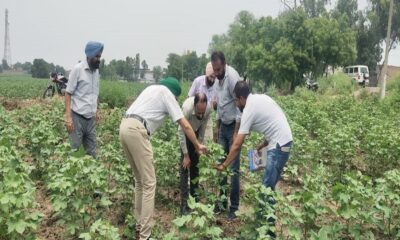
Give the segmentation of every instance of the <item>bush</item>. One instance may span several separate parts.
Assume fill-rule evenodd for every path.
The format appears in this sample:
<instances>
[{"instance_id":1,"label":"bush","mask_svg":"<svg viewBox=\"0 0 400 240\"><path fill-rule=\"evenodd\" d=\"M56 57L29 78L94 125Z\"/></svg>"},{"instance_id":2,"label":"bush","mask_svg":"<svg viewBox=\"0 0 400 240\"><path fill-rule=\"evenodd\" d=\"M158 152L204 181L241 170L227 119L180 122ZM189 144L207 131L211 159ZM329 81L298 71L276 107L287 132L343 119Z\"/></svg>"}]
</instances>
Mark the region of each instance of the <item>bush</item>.
<instances>
[{"instance_id":1,"label":"bush","mask_svg":"<svg viewBox=\"0 0 400 240\"><path fill-rule=\"evenodd\" d=\"M357 86L355 81L354 81L349 77L342 73L338 73L338 74L327 76L329 77L324 77L319 79L318 81L319 85L319 91L321 94L330 95L351 94Z\"/></svg>"}]
</instances>

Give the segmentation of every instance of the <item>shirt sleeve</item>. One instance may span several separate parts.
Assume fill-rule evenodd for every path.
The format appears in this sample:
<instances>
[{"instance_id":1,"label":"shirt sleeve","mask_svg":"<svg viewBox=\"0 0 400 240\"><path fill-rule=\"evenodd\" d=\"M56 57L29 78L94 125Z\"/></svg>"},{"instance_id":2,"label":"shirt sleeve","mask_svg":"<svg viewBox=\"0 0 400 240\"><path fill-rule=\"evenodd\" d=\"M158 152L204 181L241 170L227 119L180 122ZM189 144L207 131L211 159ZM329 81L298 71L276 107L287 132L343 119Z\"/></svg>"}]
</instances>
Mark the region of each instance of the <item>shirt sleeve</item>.
<instances>
[{"instance_id":1,"label":"shirt sleeve","mask_svg":"<svg viewBox=\"0 0 400 240\"><path fill-rule=\"evenodd\" d=\"M238 133L241 134L248 134L250 133L250 129L253 122L254 113L253 115L252 112L251 106L246 106L241 117L241 121L240 126Z\"/></svg>"},{"instance_id":2,"label":"shirt sleeve","mask_svg":"<svg viewBox=\"0 0 400 240\"><path fill-rule=\"evenodd\" d=\"M201 125L199 130L199 134L198 138L199 142L204 143L204 139L205 133L207 126L209 120L210 122L211 111L211 107L209 104L207 107L206 114L205 118Z\"/></svg>"},{"instance_id":3,"label":"shirt sleeve","mask_svg":"<svg viewBox=\"0 0 400 240\"><path fill-rule=\"evenodd\" d=\"M220 113L220 109L218 106L216 113L216 120L220 120L221 118Z\"/></svg>"},{"instance_id":4,"label":"shirt sleeve","mask_svg":"<svg viewBox=\"0 0 400 240\"><path fill-rule=\"evenodd\" d=\"M179 124L178 131L178 136L180 144L181 149L184 154L187 154L188 152L186 138L186 136L181 126ZM186 100L183 105L182 107L183 111L183 115L187 120L189 117L189 115L191 111L188 100Z\"/></svg>"},{"instance_id":5,"label":"shirt sleeve","mask_svg":"<svg viewBox=\"0 0 400 240\"><path fill-rule=\"evenodd\" d=\"M193 97L195 95L196 91L196 84L197 86L196 78L193 82L189 91L188 94L189 97Z\"/></svg>"},{"instance_id":6,"label":"shirt sleeve","mask_svg":"<svg viewBox=\"0 0 400 240\"><path fill-rule=\"evenodd\" d=\"M71 95L74 94L75 91L78 83L79 73L79 68L75 67L71 70L69 77L69 79L67 85L66 92L70 93Z\"/></svg>"},{"instance_id":7,"label":"shirt sleeve","mask_svg":"<svg viewBox=\"0 0 400 240\"><path fill-rule=\"evenodd\" d=\"M236 85L237 82L240 81L240 77L236 70L232 69L231 70L229 74L229 86L228 84L229 91L233 99L235 99L234 89ZM239 109L237 109L236 120L236 122L241 122L241 113Z\"/></svg>"},{"instance_id":8,"label":"shirt sleeve","mask_svg":"<svg viewBox=\"0 0 400 240\"><path fill-rule=\"evenodd\" d=\"M237 112L236 117L236 122L239 123L241 122L242 114L238 108L236 108Z\"/></svg>"},{"instance_id":9,"label":"shirt sleeve","mask_svg":"<svg viewBox=\"0 0 400 240\"><path fill-rule=\"evenodd\" d=\"M228 84L229 91L232 97L235 98L234 89L236 85L237 82L240 81L240 77L236 70L232 69L231 70L229 73L229 86Z\"/></svg>"},{"instance_id":10,"label":"shirt sleeve","mask_svg":"<svg viewBox=\"0 0 400 240\"><path fill-rule=\"evenodd\" d=\"M175 99L173 94L168 90L166 91L164 95L164 104L168 113L174 122L176 122L184 117L182 112L176 99Z\"/></svg>"}]
</instances>

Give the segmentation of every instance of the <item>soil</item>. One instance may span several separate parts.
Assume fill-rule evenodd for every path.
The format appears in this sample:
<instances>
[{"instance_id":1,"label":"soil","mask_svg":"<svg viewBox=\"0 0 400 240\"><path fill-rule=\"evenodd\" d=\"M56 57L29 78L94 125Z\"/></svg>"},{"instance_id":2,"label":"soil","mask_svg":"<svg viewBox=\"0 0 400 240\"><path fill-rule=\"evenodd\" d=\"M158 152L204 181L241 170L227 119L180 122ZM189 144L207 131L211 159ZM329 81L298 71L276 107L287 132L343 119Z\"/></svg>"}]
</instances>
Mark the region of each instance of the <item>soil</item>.
<instances>
[{"instance_id":1,"label":"soil","mask_svg":"<svg viewBox=\"0 0 400 240\"><path fill-rule=\"evenodd\" d=\"M63 239L64 230L61 226L57 225L56 221L58 220L54 215L55 212L53 211L50 199L47 196L43 185L39 182L37 185L36 198L38 205L38 210L45 215L44 216L40 226L37 232L38 239L54 240L58 240Z\"/></svg>"}]
</instances>

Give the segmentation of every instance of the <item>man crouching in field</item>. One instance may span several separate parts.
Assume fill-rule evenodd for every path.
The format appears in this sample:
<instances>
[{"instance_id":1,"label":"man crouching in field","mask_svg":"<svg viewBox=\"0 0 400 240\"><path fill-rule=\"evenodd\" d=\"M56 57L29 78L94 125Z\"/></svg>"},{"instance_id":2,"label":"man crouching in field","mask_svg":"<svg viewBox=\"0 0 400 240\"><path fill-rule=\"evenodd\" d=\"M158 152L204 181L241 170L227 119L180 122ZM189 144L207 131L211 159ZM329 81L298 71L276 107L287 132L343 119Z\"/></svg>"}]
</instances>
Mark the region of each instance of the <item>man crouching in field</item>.
<instances>
[{"instance_id":1,"label":"man crouching in field","mask_svg":"<svg viewBox=\"0 0 400 240\"><path fill-rule=\"evenodd\" d=\"M83 61L74 66L69 76L69 81L66 89L65 102L65 114L66 126L73 150L78 150L81 144L84 146L86 153L96 159L96 122L101 118L97 107L98 103L99 87L99 69L101 55L104 47L102 43L92 41L87 43L85 50L86 57L86 61Z\"/></svg>"},{"instance_id":2,"label":"man crouching in field","mask_svg":"<svg viewBox=\"0 0 400 240\"><path fill-rule=\"evenodd\" d=\"M192 142L188 141L187 137L181 127L179 127L178 132L182 154L182 163L180 169L180 184L181 206L181 214L184 215L188 214L188 205L187 201L189 196L189 190L191 196L195 197L196 201L198 201L197 193L196 192L198 188L198 183L192 181L199 176L199 169L197 165L199 161L199 155L196 151ZM210 104L207 103L208 101L207 95L203 93L197 93L192 97L187 98L183 104L182 108L184 116L189 122L200 143L203 143L207 127L212 109ZM190 179L190 184L188 184L188 179Z\"/></svg>"},{"instance_id":3,"label":"man crouching in field","mask_svg":"<svg viewBox=\"0 0 400 240\"><path fill-rule=\"evenodd\" d=\"M120 129L120 140L125 153L134 175L135 183L135 199L134 214L136 222L136 239L144 240L149 238L154 224L152 217L154 209L154 204L156 181L155 171L153 161L153 153L150 141L150 136L160 127L167 115L171 116L172 120L178 123L188 138L193 144L197 152L203 153L207 148L199 143L193 130L190 124L185 118L176 99L181 93L181 88L177 79L170 77L160 81L160 85L153 85L146 88L137 98L134 103L130 106L121 122Z\"/></svg>"},{"instance_id":4,"label":"man crouching in field","mask_svg":"<svg viewBox=\"0 0 400 240\"><path fill-rule=\"evenodd\" d=\"M268 96L263 94L251 94L250 90L246 82L242 81L236 83L234 90L236 104L242 113L241 123L238 134L233 143L229 153L226 159L222 164L218 165L217 169L221 171L231 164L242 145L247 134L250 134L250 129L263 134L265 139L263 143L258 146L257 150L267 146L267 163L265 167L265 171L262 182L265 187L275 190L275 187L282 173L284 167L288 159L293 140L292 133L284 112L274 100ZM276 220L271 218L267 221L273 226ZM275 200L269 197L268 202L274 206ZM271 231L267 233L272 237L275 238L275 234Z\"/></svg>"}]
</instances>

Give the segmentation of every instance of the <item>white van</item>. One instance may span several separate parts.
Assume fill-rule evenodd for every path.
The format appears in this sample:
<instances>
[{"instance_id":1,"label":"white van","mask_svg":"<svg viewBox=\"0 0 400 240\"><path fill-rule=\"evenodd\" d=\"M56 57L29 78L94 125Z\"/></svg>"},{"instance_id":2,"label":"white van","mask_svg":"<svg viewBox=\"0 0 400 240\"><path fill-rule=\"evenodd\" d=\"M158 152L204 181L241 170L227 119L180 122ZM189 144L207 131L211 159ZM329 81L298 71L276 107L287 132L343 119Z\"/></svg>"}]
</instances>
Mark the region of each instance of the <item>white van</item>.
<instances>
[{"instance_id":1,"label":"white van","mask_svg":"<svg viewBox=\"0 0 400 240\"><path fill-rule=\"evenodd\" d=\"M369 84L369 73L368 66L362 65L353 65L355 66L351 66L345 67L344 72L350 77L356 81L360 84L364 86L368 86Z\"/></svg>"}]
</instances>

